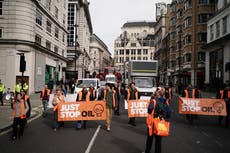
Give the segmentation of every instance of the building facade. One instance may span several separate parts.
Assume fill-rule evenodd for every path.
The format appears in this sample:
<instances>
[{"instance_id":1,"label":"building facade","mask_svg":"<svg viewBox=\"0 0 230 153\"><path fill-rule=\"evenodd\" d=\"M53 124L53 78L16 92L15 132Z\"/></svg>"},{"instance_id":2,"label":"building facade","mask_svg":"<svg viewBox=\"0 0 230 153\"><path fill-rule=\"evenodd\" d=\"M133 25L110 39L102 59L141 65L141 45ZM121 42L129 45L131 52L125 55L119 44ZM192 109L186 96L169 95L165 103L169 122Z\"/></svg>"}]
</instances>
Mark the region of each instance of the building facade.
<instances>
[{"instance_id":1,"label":"building facade","mask_svg":"<svg viewBox=\"0 0 230 153\"><path fill-rule=\"evenodd\" d=\"M90 65L92 65L91 72L92 73L98 74L99 72L103 72L103 68L106 67L110 66L112 62L111 63L110 56L111 58L111 53L109 51L107 46L106 45L97 35L93 34L92 34L90 38L90 54L91 60Z\"/></svg>"},{"instance_id":2,"label":"building facade","mask_svg":"<svg viewBox=\"0 0 230 153\"><path fill-rule=\"evenodd\" d=\"M67 35L67 5L65 0L60 1L42 0L17 0L17 2L9 0L0 1L0 63L0 78L5 84L6 88L10 88L12 89L18 79L22 79L29 84L29 93L33 93L41 90L43 86L51 80L55 83L66 75L65 74L64 69L68 60L66 51L67 47L66 39ZM25 55L26 65L26 70L22 78L22 73L19 72L20 58L19 54L23 54Z\"/></svg>"},{"instance_id":3,"label":"building facade","mask_svg":"<svg viewBox=\"0 0 230 153\"><path fill-rule=\"evenodd\" d=\"M89 72L88 67L89 69L90 58L89 54L90 50L90 37L93 31L89 9L89 2L86 0L68 0L68 29L69 33L67 39L68 45L67 52L67 56L69 60L67 68L67 79L78 78L83 78L88 76Z\"/></svg>"},{"instance_id":4,"label":"building facade","mask_svg":"<svg viewBox=\"0 0 230 153\"><path fill-rule=\"evenodd\" d=\"M176 83L180 82L185 85L190 84L202 88L204 84L205 78L205 50L201 47L206 44L207 36L207 23L208 19L212 16L215 10L215 0L173 0L170 5L169 14L169 31L170 39L169 37L170 59L170 76L175 84Z\"/></svg>"},{"instance_id":5,"label":"building facade","mask_svg":"<svg viewBox=\"0 0 230 153\"><path fill-rule=\"evenodd\" d=\"M121 35L115 40L114 45L114 60L115 66L119 71L123 72L124 61L125 62L127 62L131 60L149 60L153 59L154 51L155 51L154 42L154 35L155 31L154 28L155 22L151 22L141 21L139 22L128 22L123 25L121 29Z\"/></svg>"},{"instance_id":6,"label":"building facade","mask_svg":"<svg viewBox=\"0 0 230 153\"><path fill-rule=\"evenodd\" d=\"M207 45L205 46L206 50L206 73L205 82L212 88L214 88L221 87L223 83L224 83L229 80L230 80L230 0L224 0L220 1L216 4L216 11L215 16L214 16L208 21L207 28Z\"/></svg>"}]
</instances>

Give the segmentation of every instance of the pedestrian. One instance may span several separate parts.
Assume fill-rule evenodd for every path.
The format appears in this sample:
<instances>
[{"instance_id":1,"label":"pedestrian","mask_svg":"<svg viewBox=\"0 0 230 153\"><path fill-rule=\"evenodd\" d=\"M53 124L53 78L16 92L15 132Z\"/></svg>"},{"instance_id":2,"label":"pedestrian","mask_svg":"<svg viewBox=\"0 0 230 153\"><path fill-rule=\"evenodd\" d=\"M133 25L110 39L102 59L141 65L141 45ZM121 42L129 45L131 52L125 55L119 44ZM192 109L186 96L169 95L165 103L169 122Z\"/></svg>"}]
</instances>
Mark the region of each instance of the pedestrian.
<instances>
[{"instance_id":1,"label":"pedestrian","mask_svg":"<svg viewBox=\"0 0 230 153\"><path fill-rule=\"evenodd\" d=\"M21 92L20 92L22 100L27 103L28 107L28 110L26 114L26 119L25 126L26 128L28 126L27 121L29 117L30 119L31 113L31 108L32 110L31 106L30 99L28 95L26 95L26 91L23 89L21 89Z\"/></svg>"},{"instance_id":2,"label":"pedestrian","mask_svg":"<svg viewBox=\"0 0 230 153\"><path fill-rule=\"evenodd\" d=\"M120 105L121 93L121 89L120 84L116 84L115 86L116 96L115 94L116 104L116 108L114 114L115 112L115 115L119 116L120 114Z\"/></svg>"},{"instance_id":3,"label":"pedestrian","mask_svg":"<svg viewBox=\"0 0 230 153\"><path fill-rule=\"evenodd\" d=\"M50 93L52 93L53 87L53 81L50 77L50 80L47 85L49 90L50 90Z\"/></svg>"},{"instance_id":4,"label":"pedestrian","mask_svg":"<svg viewBox=\"0 0 230 153\"><path fill-rule=\"evenodd\" d=\"M13 131L12 140L16 140L17 138L21 138L23 136L25 123L26 123L26 114L28 111L29 107L27 103L28 102L25 102L22 98L20 93L17 93L15 97L14 103L13 106L12 119L13 117ZM19 126L19 133L18 130L18 124Z\"/></svg>"},{"instance_id":5,"label":"pedestrian","mask_svg":"<svg viewBox=\"0 0 230 153\"><path fill-rule=\"evenodd\" d=\"M58 130L56 129L63 126L64 126L64 122L63 121L59 122L58 119L58 107L60 103L64 103L65 101L65 99L63 95L62 96L62 92L61 88L57 88L56 91L56 93L54 95L53 101L52 103L54 107L53 109L54 113L54 131Z\"/></svg>"},{"instance_id":6,"label":"pedestrian","mask_svg":"<svg viewBox=\"0 0 230 153\"><path fill-rule=\"evenodd\" d=\"M96 91L93 85L94 84L90 84L89 90L90 96L90 101L94 101L96 98Z\"/></svg>"},{"instance_id":7,"label":"pedestrian","mask_svg":"<svg viewBox=\"0 0 230 153\"><path fill-rule=\"evenodd\" d=\"M27 93L29 89L29 87L25 81L23 79L22 84L22 88L26 94L27 94Z\"/></svg>"},{"instance_id":8,"label":"pedestrian","mask_svg":"<svg viewBox=\"0 0 230 153\"><path fill-rule=\"evenodd\" d=\"M47 85L45 85L41 92L40 97L41 101L42 99L43 109L43 117L45 117L45 112L47 109L48 104L50 95L50 90L49 90Z\"/></svg>"},{"instance_id":9,"label":"pedestrian","mask_svg":"<svg viewBox=\"0 0 230 153\"><path fill-rule=\"evenodd\" d=\"M197 88L192 88L194 87L190 84L189 86L188 84L187 90L186 88L182 94L182 97L189 98L201 98L201 93L199 89ZM191 123L189 124L193 124L193 120L195 116L195 115L190 114L186 114L186 119Z\"/></svg>"},{"instance_id":10,"label":"pedestrian","mask_svg":"<svg viewBox=\"0 0 230 153\"><path fill-rule=\"evenodd\" d=\"M155 95L152 95L151 98L148 108L148 113L152 119L157 118L159 117L161 121L163 119L168 119L170 116L171 111L169 110L169 106L167 105L166 100L163 96L163 94L161 90L157 90L155 93ZM154 134L154 132L152 133L153 128L154 130L152 122L149 123L146 124L148 124L147 133L146 148L144 153L150 153L151 151L153 140L154 136L155 138L155 153L161 153L162 147L162 137L158 135Z\"/></svg>"},{"instance_id":11,"label":"pedestrian","mask_svg":"<svg viewBox=\"0 0 230 153\"><path fill-rule=\"evenodd\" d=\"M135 86L135 84L133 81L130 85L130 86L127 90L127 101L130 100L138 100L138 91ZM130 124L134 126L136 126L135 119L135 117L131 117L130 119L129 117L129 121L128 124Z\"/></svg>"},{"instance_id":12,"label":"pedestrian","mask_svg":"<svg viewBox=\"0 0 230 153\"><path fill-rule=\"evenodd\" d=\"M227 116L225 116L225 127L228 128L229 128L230 120L230 87L229 83L227 83L223 91L223 98L226 104L226 110ZM219 123L221 126L221 123L224 117L222 116L220 117L219 118Z\"/></svg>"},{"instance_id":13,"label":"pedestrian","mask_svg":"<svg viewBox=\"0 0 230 153\"><path fill-rule=\"evenodd\" d=\"M90 92L88 92L88 90L86 86L83 86L82 90L79 92L76 100L77 102L81 101L88 102L90 99ZM82 121L77 121L77 128L75 129L80 130L82 127ZM83 122L83 128L86 129L86 123L87 123L85 119Z\"/></svg>"},{"instance_id":14,"label":"pedestrian","mask_svg":"<svg viewBox=\"0 0 230 153\"><path fill-rule=\"evenodd\" d=\"M170 103L172 99L172 94L173 96L172 92L172 88L168 86L166 86L164 92L164 96L166 99L167 104L170 105Z\"/></svg>"},{"instance_id":15,"label":"pedestrian","mask_svg":"<svg viewBox=\"0 0 230 153\"><path fill-rule=\"evenodd\" d=\"M5 91L5 87L1 80L0 81L0 100L2 107L4 105L3 100L4 95Z\"/></svg>"},{"instance_id":16,"label":"pedestrian","mask_svg":"<svg viewBox=\"0 0 230 153\"><path fill-rule=\"evenodd\" d=\"M107 83L105 88L104 99L106 103L106 127L107 131L110 131L111 129L112 116L112 112L115 107L115 98L114 93L111 86L112 86L111 84Z\"/></svg>"},{"instance_id":17,"label":"pedestrian","mask_svg":"<svg viewBox=\"0 0 230 153\"><path fill-rule=\"evenodd\" d=\"M19 93L20 93L20 92L22 88L22 84L20 79L18 80L16 85L14 85L13 91L15 95Z\"/></svg>"}]
</instances>

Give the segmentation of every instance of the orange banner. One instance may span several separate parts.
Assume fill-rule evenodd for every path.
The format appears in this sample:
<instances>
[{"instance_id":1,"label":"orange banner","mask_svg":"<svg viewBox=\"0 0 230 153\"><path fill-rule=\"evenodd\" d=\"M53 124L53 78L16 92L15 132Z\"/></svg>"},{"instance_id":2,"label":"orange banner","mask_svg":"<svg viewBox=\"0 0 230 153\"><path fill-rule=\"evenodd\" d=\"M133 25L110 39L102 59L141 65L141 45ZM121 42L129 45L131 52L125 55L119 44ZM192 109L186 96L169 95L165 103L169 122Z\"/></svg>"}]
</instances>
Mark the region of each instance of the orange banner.
<instances>
[{"instance_id":1,"label":"orange banner","mask_svg":"<svg viewBox=\"0 0 230 153\"><path fill-rule=\"evenodd\" d=\"M147 117L148 115L148 110L149 100L128 100L128 117Z\"/></svg>"},{"instance_id":2,"label":"orange banner","mask_svg":"<svg viewBox=\"0 0 230 153\"><path fill-rule=\"evenodd\" d=\"M180 96L179 101L179 113L182 114L193 114L204 115L221 116L225 116L227 115L226 110L226 105L224 100L218 99L212 99L200 98L195 99L191 98L181 98Z\"/></svg>"},{"instance_id":3,"label":"orange banner","mask_svg":"<svg viewBox=\"0 0 230 153\"><path fill-rule=\"evenodd\" d=\"M58 121L66 121L85 120L106 120L106 105L105 101L91 101L87 102L69 102L63 103L58 106Z\"/></svg>"}]
</instances>

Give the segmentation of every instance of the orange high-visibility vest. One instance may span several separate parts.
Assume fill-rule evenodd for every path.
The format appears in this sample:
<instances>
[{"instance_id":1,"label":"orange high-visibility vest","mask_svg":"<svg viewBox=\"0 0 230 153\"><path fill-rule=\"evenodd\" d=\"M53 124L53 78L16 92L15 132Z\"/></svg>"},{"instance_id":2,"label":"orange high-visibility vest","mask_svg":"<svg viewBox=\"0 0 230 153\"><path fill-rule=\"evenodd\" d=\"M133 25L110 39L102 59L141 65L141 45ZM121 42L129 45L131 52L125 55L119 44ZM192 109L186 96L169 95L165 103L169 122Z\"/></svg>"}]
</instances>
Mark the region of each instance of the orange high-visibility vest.
<instances>
[{"instance_id":1,"label":"orange high-visibility vest","mask_svg":"<svg viewBox=\"0 0 230 153\"><path fill-rule=\"evenodd\" d=\"M154 116L154 112L156 105L156 100L153 100L154 106L154 108L151 114L147 116L149 117L146 118L146 123L149 130L149 134L148 132L149 136L152 136L153 132L153 124Z\"/></svg>"},{"instance_id":2,"label":"orange high-visibility vest","mask_svg":"<svg viewBox=\"0 0 230 153\"><path fill-rule=\"evenodd\" d=\"M55 100L56 104L53 109L53 111L56 111L58 107L59 103L64 103L65 102L64 97L65 96L60 96L60 98L58 98L58 97L55 93L54 98L54 102Z\"/></svg>"},{"instance_id":3,"label":"orange high-visibility vest","mask_svg":"<svg viewBox=\"0 0 230 153\"><path fill-rule=\"evenodd\" d=\"M228 91L228 99L230 99L230 91Z\"/></svg>"},{"instance_id":4,"label":"orange high-visibility vest","mask_svg":"<svg viewBox=\"0 0 230 153\"><path fill-rule=\"evenodd\" d=\"M78 101L82 101L82 92L81 90L78 94ZM87 102L90 101L90 94L91 93L87 92L86 99Z\"/></svg>"},{"instance_id":5,"label":"orange high-visibility vest","mask_svg":"<svg viewBox=\"0 0 230 153\"><path fill-rule=\"evenodd\" d=\"M128 89L127 92L127 100L130 100L131 94L130 93L130 89ZM136 88L135 97L136 101L138 98L138 90Z\"/></svg>"},{"instance_id":6,"label":"orange high-visibility vest","mask_svg":"<svg viewBox=\"0 0 230 153\"><path fill-rule=\"evenodd\" d=\"M188 90L184 90L185 94L185 98L189 98L189 94ZM192 92L192 98L195 98L195 89L193 89Z\"/></svg>"},{"instance_id":7,"label":"orange high-visibility vest","mask_svg":"<svg viewBox=\"0 0 230 153\"><path fill-rule=\"evenodd\" d=\"M49 97L50 93L50 90L48 89L44 89L41 91L41 95L40 98L43 98L45 93L45 90L47 90L47 94Z\"/></svg>"},{"instance_id":8,"label":"orange high-visibility vest","mask_svg":"<svg viewBox=\"0 0 230 153\"><path fill-rule=\"evenodd\" d=\"M21 113L20 117L21 119L25 119L26 118L25 109L25 104L24 100L21 100ZM13 109L14 107L12 114L12 118L15 118L16 112L16 105L15 107L16 103L15 101L14 105Z\"/></svg>"}]
</instances>

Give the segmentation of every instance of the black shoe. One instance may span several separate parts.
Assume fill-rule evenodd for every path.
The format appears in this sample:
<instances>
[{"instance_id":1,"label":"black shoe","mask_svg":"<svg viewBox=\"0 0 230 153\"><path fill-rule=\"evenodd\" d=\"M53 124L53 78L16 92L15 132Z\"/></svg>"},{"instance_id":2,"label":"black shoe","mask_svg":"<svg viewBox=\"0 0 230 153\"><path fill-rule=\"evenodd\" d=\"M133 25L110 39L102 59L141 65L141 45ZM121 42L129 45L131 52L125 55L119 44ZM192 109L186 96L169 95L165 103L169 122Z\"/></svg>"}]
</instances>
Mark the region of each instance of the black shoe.
<instances>
[{"instance_id":1,"label":"black shoe","mask_svg":"<svg viewBox=\"0 0 230 153\"><path fill-rule=\"evenodd\" d=\"M136 123L131 123L132 126L136 126Z\"/></svg>"}]
</instances>

